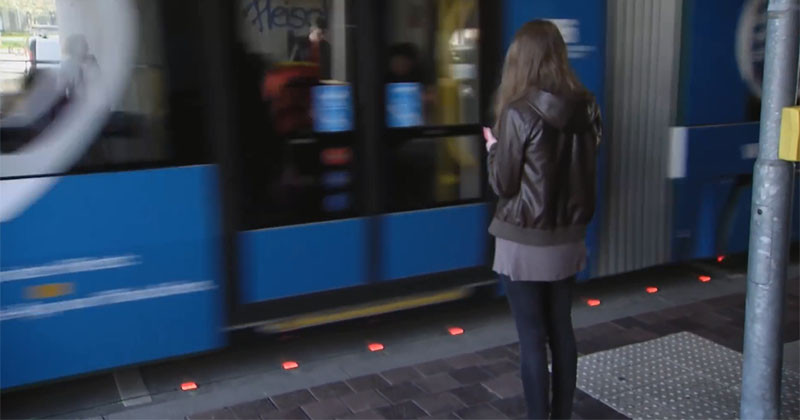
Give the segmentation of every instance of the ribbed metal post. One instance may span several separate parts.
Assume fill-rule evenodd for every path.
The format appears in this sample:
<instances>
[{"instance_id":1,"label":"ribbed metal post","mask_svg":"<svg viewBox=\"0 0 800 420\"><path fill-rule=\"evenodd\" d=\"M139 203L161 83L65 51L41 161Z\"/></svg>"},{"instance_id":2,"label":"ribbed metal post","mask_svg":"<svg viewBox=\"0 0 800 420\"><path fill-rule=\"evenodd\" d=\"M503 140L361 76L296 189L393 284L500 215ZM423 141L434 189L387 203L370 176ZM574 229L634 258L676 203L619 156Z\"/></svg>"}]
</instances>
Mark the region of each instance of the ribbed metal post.
<instances>
[{"instance_id":1,"label":"ribbed metal post","mask_svg":"<svg viewBox=\"0 0 800 420\"><path fill-rule=\"evenodd\" d=\"M778 159L781 112L782 108L793 105L796 99L798 68L798 56L800 0L769 0L759 153L754 172L748 272L741 410L741 419L774 419L780 416L780 390L783 346L782 327L791 221L794 164Z\"/></svg>"}]
</instances>

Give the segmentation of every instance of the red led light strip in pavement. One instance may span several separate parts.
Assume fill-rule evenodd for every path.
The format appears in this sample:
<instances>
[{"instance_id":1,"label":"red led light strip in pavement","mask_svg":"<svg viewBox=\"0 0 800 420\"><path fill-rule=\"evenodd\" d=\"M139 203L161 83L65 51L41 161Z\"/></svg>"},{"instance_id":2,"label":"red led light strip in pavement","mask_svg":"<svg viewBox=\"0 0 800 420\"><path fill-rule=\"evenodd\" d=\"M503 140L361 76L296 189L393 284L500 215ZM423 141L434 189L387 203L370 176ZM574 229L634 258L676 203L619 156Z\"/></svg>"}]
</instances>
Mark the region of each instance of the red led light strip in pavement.
<instances>
[{"instance_id":1,"label":"red led light strip in pavement","mask_svg":"<svg viewBox=\"0 0 800 420\"><path fill-rule=\"evenodd\" d=\"M195 390L198 388L196 383L194 382L183 382L180 387L182 391L188 391Z\"/></svg>"},{"instance_id":2,"label":"red led light strip in pavement","mask_svg":"<svg viewBox=\"0 0 800 420\"><path fill-rule=\"evenodd\" d=\"M459 327L450 327L452 328L448 328L448 330L449 334L454 336L463 334L464 332L465 331L461 328Z\"/></svg>"},{"instance_id":3,"label":"red led light strip in pavement","mask_svg":"<svg viewBox=\"0 0 800 420\"><path fill-rule=\"evenodd\" d=\"M295 369L299 367L299 365L297 362L293 361L287 361L282 364L283 369L286 370L290 370Z\"/></svg>"},{"instance_id":4,"label":"red led light strip in pavement","mask_svg":"<svg viewBox=\"0 0 800 420\"><path fill-rule=\"evenodd\" d=\"M384 345L383 345L380 343L372 343L368 345L368 347L369 351L374 352L380 351L384 350Z\"/></svg>"}]
</instances>

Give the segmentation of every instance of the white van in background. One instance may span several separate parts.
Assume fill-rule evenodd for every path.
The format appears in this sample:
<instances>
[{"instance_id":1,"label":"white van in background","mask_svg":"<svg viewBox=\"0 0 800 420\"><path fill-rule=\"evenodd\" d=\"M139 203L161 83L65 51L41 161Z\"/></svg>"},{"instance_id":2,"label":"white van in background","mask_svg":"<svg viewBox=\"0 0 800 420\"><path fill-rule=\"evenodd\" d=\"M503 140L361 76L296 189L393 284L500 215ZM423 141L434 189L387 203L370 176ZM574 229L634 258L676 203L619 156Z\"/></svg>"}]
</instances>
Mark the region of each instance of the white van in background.
<instances>
[{"instance_id":1,"label":"white van in background","mask_svg":"<svg viewBox=\"0 0 800 420\"><path fill-rule=\"evenodd\" d=\"M49 25L34 25L32 31L34 35L30 38L28 43L30 67L28 71L32 72L38 69L51 68L57 68L61 60L61 47L58 34L58 27Z\"/></svg>"}]
</instances>

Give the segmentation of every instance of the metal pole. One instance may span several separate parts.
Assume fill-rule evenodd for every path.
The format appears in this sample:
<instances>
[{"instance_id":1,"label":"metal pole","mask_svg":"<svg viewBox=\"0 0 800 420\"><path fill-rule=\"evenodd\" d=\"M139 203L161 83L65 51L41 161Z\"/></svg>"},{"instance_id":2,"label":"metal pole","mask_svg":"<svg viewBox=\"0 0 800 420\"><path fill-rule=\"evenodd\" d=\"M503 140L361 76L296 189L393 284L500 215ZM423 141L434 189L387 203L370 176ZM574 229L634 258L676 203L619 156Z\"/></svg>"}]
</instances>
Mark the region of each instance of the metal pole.
<instances>
[{"instance_id":1,"label":"metal pole","mask_svg":"<svg viewBox=\"0 0 800 420\"><path fill-rule=\"evenodd\" d=\"M783 345L782 338L782 322L789 247L794 164L778 159L781 108L794 104L797 89L798 43L800 36L798 24L800 0L769 0L768 15L759 152L754 171L749 250L741 410L741 419L774 419L780 417L780 389Z\"/></svg>"}]
</instances>

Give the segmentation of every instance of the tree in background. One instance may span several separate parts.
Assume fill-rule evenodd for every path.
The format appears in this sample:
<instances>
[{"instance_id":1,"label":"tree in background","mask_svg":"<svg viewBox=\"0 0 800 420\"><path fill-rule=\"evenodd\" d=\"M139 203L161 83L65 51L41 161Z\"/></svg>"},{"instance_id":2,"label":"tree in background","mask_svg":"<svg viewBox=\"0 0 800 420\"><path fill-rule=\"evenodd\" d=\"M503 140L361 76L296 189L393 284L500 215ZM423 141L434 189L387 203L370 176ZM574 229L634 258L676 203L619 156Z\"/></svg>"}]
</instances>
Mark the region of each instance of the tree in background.
<instances>
[{"instance_id":1,"label":"tree in background","mask_svg":"<svg viewBox=\"0 0 800 420\"><path fill-rule=\"evenodd\" d=\"M3 19L5 31L26 31L30 29L31 25L38 24L43 24L52 25L56 24L56 9L55 0L0 0L0 15Z\"/></svg>"}]
</instances>

